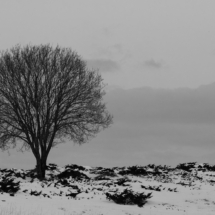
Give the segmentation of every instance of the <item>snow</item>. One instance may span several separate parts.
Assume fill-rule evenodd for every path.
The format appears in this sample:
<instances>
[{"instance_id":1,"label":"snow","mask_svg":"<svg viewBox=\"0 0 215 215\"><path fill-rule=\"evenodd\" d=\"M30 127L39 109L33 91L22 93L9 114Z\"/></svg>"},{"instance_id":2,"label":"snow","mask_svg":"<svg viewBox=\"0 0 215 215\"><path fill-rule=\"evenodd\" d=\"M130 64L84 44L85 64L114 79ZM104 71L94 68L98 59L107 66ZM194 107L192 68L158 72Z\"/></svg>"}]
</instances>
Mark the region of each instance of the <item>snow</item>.
<instances>
[{"instance_id":1,"label":"snow","mask_svg":"<svg viewBox=\"0 0 215 215\"><path fill-rule=\"evenodd\" d=\"M67 187L61 184L56 176L68 168L62 167L58 167L54 170L47 170L46 175L47 180L42 182L29 176L30 171L11 169L7 169L14 173L7 177L14 180L14 182L20 182L20 190L13 196L5 192L0 192L0 215L5 214L13 214L58 215L79 215L83 214L92 215L143 215L180 215L188 214L190 215L215 214L215 171L209 170L205 167L205 164L201 164L201 171L198 164L194 163L189 171L177 168L166 168L159 166L155 168L149 167L139 167L146 170L147 174L143 175L128 174L124 175L118 174L122 170L127 170L130 168L114 168L114 172L118 175L115 177L105 176L111 180L94 180L95 177L105 172L111 171L104 168L102 170L94 167L84 166L85 170L74 169L90 177L90 180L85 179L79 180L70 176L66 181L68 182ZM121 191L128 188L136 192L152 193L152 198L148 199L146 204L141 207L134 205L120 205L108 200L105 194L107 192L114 193L116 190ZM127 181L121 186L116 184L120 178L126 178ZM37 196L29 194L33 191L43 191L41 195ZM9 173L0 170L0 180ZM77 186L80 191L75 197L65 196L70 193L78 193ZM26 176L25 179L15 176L15 172ZM156 192L156 188L162 190ZM184 165L189 167L189 163ZM42 194L47 194L47 196L43 196Z\"/></svg>"}]
</instances>

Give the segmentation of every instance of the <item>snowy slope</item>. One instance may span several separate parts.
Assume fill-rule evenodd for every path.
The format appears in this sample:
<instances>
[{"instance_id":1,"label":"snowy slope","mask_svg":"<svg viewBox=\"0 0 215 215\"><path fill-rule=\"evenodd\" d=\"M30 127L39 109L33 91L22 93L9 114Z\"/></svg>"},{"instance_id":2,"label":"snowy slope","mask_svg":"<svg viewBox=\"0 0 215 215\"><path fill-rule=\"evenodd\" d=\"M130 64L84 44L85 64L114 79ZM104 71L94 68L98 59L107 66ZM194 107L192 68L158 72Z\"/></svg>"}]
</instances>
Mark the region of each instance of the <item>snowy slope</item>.
<instances>
[{"instance_id":1,"label":"snowy slope","mask_svg":"<svg viewBox=\"0 0 215 215\"><path fill-rule=\"evenodd\" d=\"M161 215L172 214L215 214L215 167L208 164L187 163L181 164L174 168L166 166L160 166L150 165L146 166L120 167L109 168L68 165L64 167L59 167L53 164L47 165L46 180L42 182L35 178L35 170L4 169L0 169L0 185L1 191L0 200L1 214L20 214L38 214L89 214L96 215L100 214L119 215L130 214L134 215L145 214ZM135 205L121 205L107 199L106 193L114 194L123 192L125 189L144 194L152 193L152 195L142 207Z\"/></svg>"}]
</instances>

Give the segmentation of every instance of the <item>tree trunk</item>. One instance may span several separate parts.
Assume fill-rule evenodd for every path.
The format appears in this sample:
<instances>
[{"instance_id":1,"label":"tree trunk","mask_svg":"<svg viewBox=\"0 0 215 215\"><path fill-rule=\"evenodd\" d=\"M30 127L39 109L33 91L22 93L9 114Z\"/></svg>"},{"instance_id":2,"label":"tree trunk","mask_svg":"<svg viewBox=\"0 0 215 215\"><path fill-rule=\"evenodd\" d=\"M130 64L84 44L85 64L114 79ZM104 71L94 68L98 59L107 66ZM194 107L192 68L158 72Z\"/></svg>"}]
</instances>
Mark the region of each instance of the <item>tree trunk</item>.
<instances>
[{"instance_id":1,"label":"tree trunk","mask_svg":"<svg viewBox=\"0 0 215 215\"><path fill-rule=\"evenodd\" d=\"M37 172L37 178L42 181L43 180L45 179L46 165L46 159L44 158L41 158L37 159L37 164L36 168Z\"/></svg>"}]
</instances>

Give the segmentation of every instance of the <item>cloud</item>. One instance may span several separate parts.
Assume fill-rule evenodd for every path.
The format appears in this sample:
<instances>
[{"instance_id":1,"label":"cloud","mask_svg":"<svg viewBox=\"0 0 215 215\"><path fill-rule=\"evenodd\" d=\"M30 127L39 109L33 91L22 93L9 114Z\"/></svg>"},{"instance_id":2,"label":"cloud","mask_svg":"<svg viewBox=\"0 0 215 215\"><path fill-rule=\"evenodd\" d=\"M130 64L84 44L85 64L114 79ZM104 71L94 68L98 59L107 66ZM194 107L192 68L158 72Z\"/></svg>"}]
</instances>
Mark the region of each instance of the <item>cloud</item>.
<instances>
[{"instance_id":1,"label":"cloud","mask_svg":"<svg viewBox=\"0 0 215 215\"><path fill-rule=\"evenodd\" d=\"M109 92L117 89L121 89L123 88L117 85L106 85L104 89L105 89L105 92Z\"/></svg>"},{"instance_id":2,"label":"cloud","mask_svg":"<svg viewBox=\"0 0 215 215\"><path fill-rule=\"evenodd\" d=\"M107 99L111 109L114 111L118 119L123 123L132 122L137 124L137 123L149 125L150 124L185 124L190 125L209 124L207 125L214 124L215 126L215 102L214 98L215 90L215 83L214 85L204 86L197 89L181 88L172 90L168 89L155 89L144 87L146 88L139 88L126 90L120 89L111 92L107 95Z\"/></svg>"},{"instance_id":3,"label":"cloud","mask_svg":"<svg viewBox=\"0 0 215 215\"><path fill-rule=\"evenodd\" d=\"M211 84L194 89L184 88L171 90L169 89L154 89L146 87L126 90L118 88L108 91L104 98L108 110L114 117L113 119L114 123L111 127L100 132L97 136L88 143L81 146L75 145L71 142L59 145L58 148L53 148L47 162L55 163L61 166L72 163L80 165L99 166L105 166L109 167L118 166L146 165L150 163L175 166L180 163L194 161L214 164L215 138L215 101L214 97L215 93L215 84ZM22 154L18 152L16 156L7 156L7 153L1 154L0 159L4 167L31 168L36 164L32 152Z\"/></svg>"},{"instance_id":4,"label":"cloud","mask_svg":"<svg viewBox=\"0 0 215 215\"><path fill-rule=\"evenodd\" d=\"M128 60L128 59L132 57L131 51L127 49L126 49L124 45L120 43L117 43L107 46L94 45L93 51L95 52L92 54L92 58L99 59L115 59L115 61L120 62L120 63L124 61L124 62Z\"/></svg>"},{"instance_id":5,"label":"cloud","mask_svg":"<svg viewBox=\"0 0 215 215\"><path fill-rule=\"evenodd\" d=\"M162 61L160 62L153 60L155 59L152 59L144 61L144 66L149 68L158 69L162 68L164 65L164 63Z\"/></svg>"},{"instance_id":6,"label":"cloud","mask_svg":"<svg viewBox=\"0 0 215 215\"><path fill-rule=\"evenodd\" d=\"M112 36L116 34L116 30L117 32L121 26L120 24L116 24L115 22L115 24L104 27L101 29L103 35L107 37L108 37Z\"/></svg>"},{"instance_id":7,"label":"cloud","mask_svg":"<svg viewBox=\"0 0 215 215\"><path fill-rule=\"evenodd\" d=\"M115 61L108 59L90 59L92 60L87 60L87 66L90 67L88 68L99 69L100 72L114 72L120 69L120 68L119 64Z\"/></svg>"},{"instance_id":8,"label":"cloud","mask_svg":"<svg viewBox=\"0 0 215 215\"><path fill-rule=\"evenodd\" d=\"M175 165L181 162L193 161L214 163L213 157L211 151L215 151L215 132L215 102L214 98L215 90L215 84L204 86L194 89L184 88L171 90L169 89L162 89L142 88L125 90L121 89L113 90L106 94L107 109L114 115L114 123L111 128L107 130L107 135L102 136L103 142L107 138L110 146L120 159L121 153L127 154L128 163L134 161L138 164L142 163L146 164L151 163ZM126 152L119 152L123 149Z\"/></svg>"}]
</instances>

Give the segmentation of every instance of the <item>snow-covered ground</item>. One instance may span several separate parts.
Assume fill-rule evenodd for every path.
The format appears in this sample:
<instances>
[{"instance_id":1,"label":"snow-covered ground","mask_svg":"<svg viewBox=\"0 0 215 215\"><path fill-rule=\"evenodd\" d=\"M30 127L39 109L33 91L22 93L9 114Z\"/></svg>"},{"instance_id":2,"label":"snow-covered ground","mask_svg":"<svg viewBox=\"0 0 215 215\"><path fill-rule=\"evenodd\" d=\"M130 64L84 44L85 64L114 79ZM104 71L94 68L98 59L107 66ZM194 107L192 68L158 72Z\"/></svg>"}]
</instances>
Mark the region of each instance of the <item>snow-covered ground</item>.
<instances>
[{"instance_id":1,"label":"snow-covered ground","mask_svg":"<svg viewBox=\"0 0 215 215\"><path fill-rule=\"evenodd\" d=\"M191 215L215 214L215 166L211 166L207 164L188 163L172 168L165 166L157 166L153 165L143 166L106 168L71 165L61 167L51 164L47 165L46 180L42 182L35 178L35 170L0 169L0 215L12 214L59 215L79 215L83 214L90 215L165 215L171 214L172 215L186 214ZM106 193L119 193L126 189L145 194L152 193L152 196L141 208L136 205L121 205L107 199ZM20 187L17 192L13 191L16 187ZM9 186L10 182L14 185ZM8 182L7 186L4 184Z\"/></svg>"}]
</instances>

